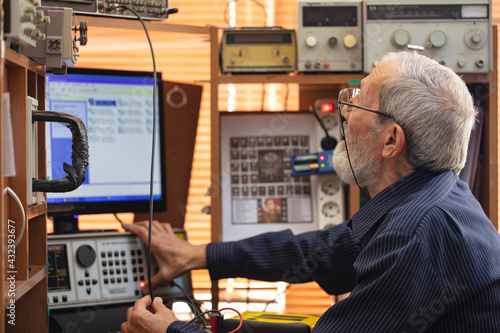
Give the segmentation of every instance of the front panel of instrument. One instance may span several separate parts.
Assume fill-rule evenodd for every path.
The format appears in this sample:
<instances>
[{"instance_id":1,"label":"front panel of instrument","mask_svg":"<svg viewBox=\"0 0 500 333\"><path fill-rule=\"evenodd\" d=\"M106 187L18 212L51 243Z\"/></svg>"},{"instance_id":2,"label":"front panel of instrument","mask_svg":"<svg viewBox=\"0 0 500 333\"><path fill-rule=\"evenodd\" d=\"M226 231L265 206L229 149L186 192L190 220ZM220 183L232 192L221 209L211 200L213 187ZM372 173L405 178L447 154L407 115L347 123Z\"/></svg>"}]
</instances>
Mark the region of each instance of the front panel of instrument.
<instances>
[{"instance_id":1,"label":"front panel of instrument","mask_svg":"<svg viewBox=\"0 0 500 333\"><path fill-rule=\"evenodd\" d=\"M414 50L437 61L459 73L487 73L492 70L491 27L491 3L487 0L481 0L469 1L465 4L457 4L450 1L442 1L438 4L432 1L422 1L417 3L411 0L399 0L396 6L392 0L365 0L364 5L364 71L368 73L376 66L387 52L408 51Z\"/></svg>"},{"instance_id":2,"label":"front panel of instrument","mask_svg":"<svg viewBox=\"0 0 500 333\"><path fill-rule=\"evenodd\" d=\"M145 247L137 237L129 233L109 232L101 233L87 233L71 235L50 235L48 239L48 282L49 304L50 308L73 307L92 303L101 304L135 301L142 296L141 288L147 280L147 252ZM184 296L178 288L173 287L162 287L157 289L156 294L162 297L169 297ZM174 280L188 292L192 292L190 273ZM155 263L153 272L157 271ZM177 236L186 235L181 233Z\"/></svg>"},{"instance_id":3,"label":"front panel of instrument","mask_svg":"<svg viewBox=\"0 0 500 333\"><path fill-rule=\"evenodd\" d=\"M349 72L362 71L362 28L361 1L319 1L315 2L299 2L299 8L298 37L297 41L298 49L298 70L304 72Z\"/></svg>"},{"instance_id":4,"label":"front panel of instrument","mask_svg":"<svg viewBox=\"0 0 500 333\"><path fill-rule=\"evenodd\" d=\"M296 39L294 30L290 30L278 28L247 28L235 29L232 28L228 29L224 29L221 42L221 67L223 72L244 73L290 72L296 70Z\"/></svg>"}]
</instances>

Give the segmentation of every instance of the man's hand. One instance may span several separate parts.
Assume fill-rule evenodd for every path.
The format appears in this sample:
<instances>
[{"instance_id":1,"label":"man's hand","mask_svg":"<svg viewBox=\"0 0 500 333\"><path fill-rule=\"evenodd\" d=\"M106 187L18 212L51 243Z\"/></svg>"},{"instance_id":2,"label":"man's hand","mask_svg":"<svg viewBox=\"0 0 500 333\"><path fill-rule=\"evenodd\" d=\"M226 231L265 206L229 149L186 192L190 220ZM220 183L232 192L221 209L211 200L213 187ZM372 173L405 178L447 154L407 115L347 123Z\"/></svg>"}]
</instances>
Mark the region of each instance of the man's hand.
<instances>
[{"instance_id":1,"label":"man's hand","mask_svg":"<svg viewBox=\"0 0 500 333\"><path fill-rule=\"evenodd\" d=\"M160 297L156 297L152 303L149 295L136 301L133 307L129 308L126 313L127 321L121 325L121 331L124 333L136 333L140 332L149 333L165 333L169 325L173 322L178 320L170 309L166 308Z\"/></svg>"},{"instance_id":2,"label":"man's hand","mask_svg":"<svg viewBox=\"0 0 500 333\"><path fill-rule=\"evenodd\" d=\"M161 223L153 220L152 229L151 249L159 267L159 272L151 278L152 289L165 284L171 281L175 278L193 269L199 269L206 268L206 245L195 246L177 237L168 223ZM143 221L130 224L121 224L124 229L135 234L146 244L148 243L148 221ZM147 285L143 288L143 293L149 293L149 289Z\"/></svg>"}]
</instances>

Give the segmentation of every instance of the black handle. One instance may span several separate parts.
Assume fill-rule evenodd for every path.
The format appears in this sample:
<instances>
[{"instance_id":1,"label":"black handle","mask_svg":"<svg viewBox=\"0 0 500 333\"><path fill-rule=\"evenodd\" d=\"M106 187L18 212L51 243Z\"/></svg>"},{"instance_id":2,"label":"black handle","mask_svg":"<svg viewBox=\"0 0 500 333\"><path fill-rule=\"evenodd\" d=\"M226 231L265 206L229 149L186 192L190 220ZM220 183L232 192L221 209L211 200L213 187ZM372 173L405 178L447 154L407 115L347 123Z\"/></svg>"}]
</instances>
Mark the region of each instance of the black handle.
<instances>
[{"instance_id":1,"label":"black handle","mask_svg":"<svg viewBox=\"0 0 500 333\"><path fill-rule=\"evenodd\" d=\"M80 186L84 182L88 163L88 145L87 132L84 124L82 120L70 114L52 111L33 111L32 118L33 121L56 122L62 123L69 128L72 134L72 164L71 166L66 163L63 164L63 169L68 175L62 178L51 180L43 180L33 179L33 192L66 192L74 190Z\"/></svg>"}]
</instances>

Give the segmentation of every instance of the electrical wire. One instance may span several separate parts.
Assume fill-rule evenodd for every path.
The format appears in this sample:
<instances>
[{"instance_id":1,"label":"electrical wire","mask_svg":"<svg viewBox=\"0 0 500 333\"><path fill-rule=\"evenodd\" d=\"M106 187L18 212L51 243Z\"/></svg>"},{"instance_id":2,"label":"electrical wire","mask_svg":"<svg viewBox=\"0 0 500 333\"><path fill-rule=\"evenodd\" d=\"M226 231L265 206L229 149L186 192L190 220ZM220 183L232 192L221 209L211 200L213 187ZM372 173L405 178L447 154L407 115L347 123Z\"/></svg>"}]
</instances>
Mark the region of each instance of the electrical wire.
<instances>
[{"instance_id":1,"label":"electrical wire","mask_svg":"<svg viewBox=\"0 0 500 333\"><path fill-rule=\"evenodd\" d=\"M281 293L277 294L275 298L271 300L268 301L265 306L262 312L265 312L267 309L268 305L276 301L281 295L285 294L292 285L293 284L288 284L286 288Z\"/></svg>"},{"instance_id":2,"label":"electrical wire","mask_svg":"<svg viewBox=\"0 0 500 333\"><path fill-rule=\"evenodd\" d=\"M265 6L261 3L255 0L234 0L231 2L235 3L239 1L250 1L256 4L261 7L264 13L264 22L263 26L266 26L267 22L267 16L268 18L267 12ZM228 26L230 26L230 24L227 18L228 14L229 5L231 1L228 1L224 9L224 11L223 13L224 19Z\"/></svg>"},{"instance_id":3,"label":"electrical wire","mask_svg":"<svg viewBox=\"0 0 500 333\"><path fill-rule=\"evenodd\" d=\"M171 281L170 284L172 286L174 286L178 288L183 294L187 299L189 302L195 306L196 303L194 301L186 291L178 284L174 281ZM201 309L200 311L196 306L195 309L196 307L195 315L197 315L201 313Z\"/></svg>"},{"instance_id":4,"label":"electrical wire","mask_svg":"<svg viewBox=\"0 0 500 333\"><path fill-rule=\"evenodd\" d=\"M168 307L173 304L176 303L180 302L188 304L190 308L194 315L197 315L197 307L195 305L188 301L187 300L177 299L178 300L174 300L169 302L164 306Z\"/></svg>"},{"instance_id":5,"label":"electrical wire","mask_svg":"<svg viewBox=\"0 0 500 333\"><path fill-rule=\"evenodd\" d=\"M117 8L121 8L128 10L136 16L142 25L146 35L150 48L152 58L153 66L153 126L152 145L151 164L150 187L149 212L148 242L147 260L148 272L148 282L149 292L152 300L154 298L153 293L153 289L151 285L152 266L151 249L151 235L153 212L153 194L154 172L155 149L156 143L156 101L157 79L156 66L154 53L152 43L146 26L143 20L138 13L134 10L124 5L119 5ZM109 8L116 8L110 5Z\"/></svg>"},{"instance_id":6,"label":"electrical wire","mask_svg":"<svg viewBox=\"0 0 500 333\"><path fill-rule=\"evenodd\" d=\"M289 91L290 90L289 88L289 84L287 82L286 87L286 92L284 100L284 108L283 108L285 112L289 110L287 110L288 108Z\"/></svg>"},{"instance_id":7,"label":"electrical wire","mask_svg":"<svg viewBox=\"0 0 500 333\"><path fill-rule=\"evenodd\" d=\"M215 310L211 309L213 310L208 310L203 312L196 316L189 322L187 323L190 324L194 323L195 320L205 315L206 314L215 312L219 314L220 315L221 315L219 310Z\"/></svg>"},{"instance_id":8,"label":"electrical wire","mask_svg":"<svg viewBox=\"0 0 500 333\"><path fill-rule=\"evenodd\" d=\"M240 318L240 322L238 327L232 331L228 332L229 333L234 333L238 331L242 326L243 322L243 318L240 312L235 309L231 308L221 308L223 309L219 309L219 312L226 310L230 310L236 312Z\"/></svg>"},{"instance_id":9,"label":"electrical wire","mask_svg":"<svg viewBox=\"0 0 500 333\"><path fill-rule=\"evenodd\" d=\"M344 140L346 151L346 153L351 170L352 173L357 186L363 195L368 199L371 197L363 190L359 184L357 179L353 168L348 150L347 138L344 134ZM341 120L342 132L343 133L345 133L343 122Z\"/></svg>"},{"instance_id":10,"label":"electrical wire","mask_svg":"<svg viewBox=\"0 0 500 333\"><path fill-rule=\"evenodd\" d=\"M122 224L125 223L118 217L117 213L113 213L114 216L117 221Z\"/></svg>"},{"instance_id":11,"label":"electrical wire","mask_svg":"<svg viewBox=\"0 0 500 333\"><path fill-rule=\"evenodd\" d=\"M261 105L261 109L262 113L264 110L264 106L265 102L266 90L264 82L262 85L262 94Z\"/></svg>"},{"instance_id":12,"label":"electrical wire","mask_svg":"<svg viewBox=\"0 0 500 333\"><path fill-rule=\"evenodd\" d=\"M327 137L330 137L330 134L329 136L328 131L326 127L321 119L314 110L310 109L312 110L310 110L318 121L320 125L324 131Z\"/></svg>"}]
</instances>

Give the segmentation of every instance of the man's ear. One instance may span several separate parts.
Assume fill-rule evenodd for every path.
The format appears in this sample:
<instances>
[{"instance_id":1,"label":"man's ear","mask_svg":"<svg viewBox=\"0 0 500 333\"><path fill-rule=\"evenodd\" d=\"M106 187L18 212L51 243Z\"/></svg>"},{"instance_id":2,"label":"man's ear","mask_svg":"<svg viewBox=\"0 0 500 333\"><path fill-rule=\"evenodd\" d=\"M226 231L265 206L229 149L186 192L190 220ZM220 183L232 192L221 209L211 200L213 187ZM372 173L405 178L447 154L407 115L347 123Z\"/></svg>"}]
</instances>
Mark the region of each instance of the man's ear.
<instances>
[{"instance_id":1,"label":"man's ear","mask_svg":"<svg viewBox=\"0 0 500 333\"><path fill-rule=\"evenodd\" d=\"M382 156L387 159L394 158L402 154L403 154L404 149L406 142L403 130L399 125L394 123L385 131L383 133L384 138L383 145Z\"/></svg>"}]
</instances>

